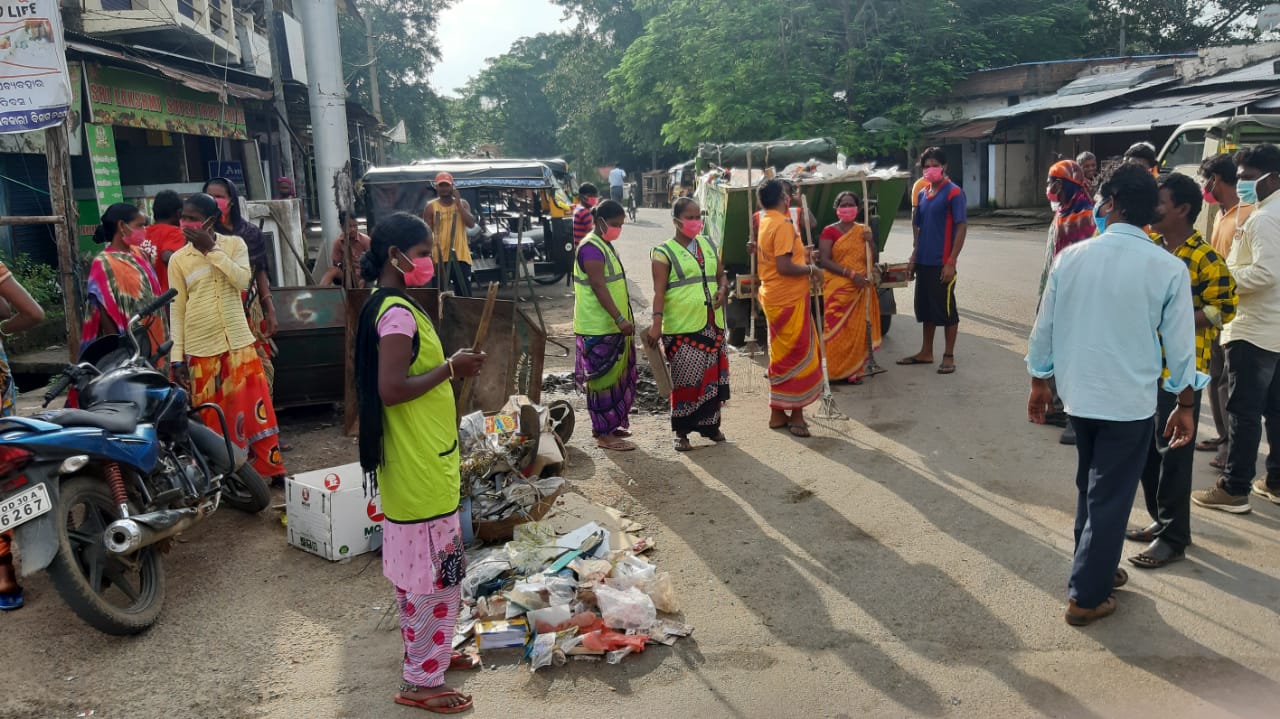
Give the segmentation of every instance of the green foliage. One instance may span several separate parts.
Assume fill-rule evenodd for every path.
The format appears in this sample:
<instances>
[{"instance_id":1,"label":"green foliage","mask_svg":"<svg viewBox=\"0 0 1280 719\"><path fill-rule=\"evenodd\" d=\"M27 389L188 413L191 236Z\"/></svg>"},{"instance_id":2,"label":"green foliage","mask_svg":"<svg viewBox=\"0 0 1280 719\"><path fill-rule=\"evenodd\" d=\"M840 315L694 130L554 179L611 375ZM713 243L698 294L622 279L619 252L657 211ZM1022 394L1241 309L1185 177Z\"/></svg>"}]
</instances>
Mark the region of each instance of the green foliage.
<instances>
[{"instance_id":1,"label":"green foliage","mask_svg":"<svg viewBox=\"0 0 1280 719\"><path fill-rule=\"evenodd\" d=\"M12 274L14 278L50 316L61 316L63 312L62 294L60 282L56 268L46 264L34 261L29 255L20 255L15 258L5 253L0 258Z\"/></svg>"},{"instance_id":2,"label":"green foliage","mask_svg":"<svg viewBox=\"0 0 1280 719\"><path fill-rule=\"evenodd\" d=\"M345 14L340 17L340 38L344 72L349 96L372 110L368 67L372 59L376 59L384 124L393 127L401 118L405 121L409 143L404 149L407 159L433 154L440 142L446 105L430 86L430 66L441 58L435 32L439 13L451 4L452 0L432 2L425 0L359 0L359 10L370 19L375 57L369 58L365 24L361 19Z\"/></svg>"},{"instance_id":3,"label":"green foliage","mask_svg":"<svg viewBox=\"0 0 1280 719\"><path fill-rule=\"evenodd\" d=\"M1274 0L1122 0L1089 0L1089 10L1093 19L1091 37L1092 45L1099 49L1098 54L1107 55L1121 53L1121 37L1123 29L1125 54L1161 53L1191 51L1208 46L1254 41L1258 37L1250 18Z\"/></svg>"}]
</instances>

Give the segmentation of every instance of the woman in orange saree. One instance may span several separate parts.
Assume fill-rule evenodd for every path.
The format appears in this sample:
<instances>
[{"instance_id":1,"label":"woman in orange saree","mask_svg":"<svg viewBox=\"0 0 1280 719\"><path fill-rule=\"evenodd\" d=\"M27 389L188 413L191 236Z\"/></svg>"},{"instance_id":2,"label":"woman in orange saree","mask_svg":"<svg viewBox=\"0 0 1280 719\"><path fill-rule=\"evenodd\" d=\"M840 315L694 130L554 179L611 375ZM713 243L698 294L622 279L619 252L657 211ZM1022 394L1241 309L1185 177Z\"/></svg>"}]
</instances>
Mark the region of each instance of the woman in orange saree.
<instances>
[{"instance_id":1,"label":"woman in orange saree","mask_svg":"<svg viewBox=\"0 0 1280 719\"><path fill-rule=\"evenodd\" d=\"M880 311L878 297L869 278L875 259L871 254L871 227L856 222L861 201L855 193L846 191L837 196L835 208L839 221L825 228L819 237L820 263L824 270L824 338L827 350L828 372L833 381L842 380L852 384L860 384L870 362L871 352L880 347L881 337L879 322ZM868 317L876 319L871 324L868 333Z\"/></svg>"}]
</instances>

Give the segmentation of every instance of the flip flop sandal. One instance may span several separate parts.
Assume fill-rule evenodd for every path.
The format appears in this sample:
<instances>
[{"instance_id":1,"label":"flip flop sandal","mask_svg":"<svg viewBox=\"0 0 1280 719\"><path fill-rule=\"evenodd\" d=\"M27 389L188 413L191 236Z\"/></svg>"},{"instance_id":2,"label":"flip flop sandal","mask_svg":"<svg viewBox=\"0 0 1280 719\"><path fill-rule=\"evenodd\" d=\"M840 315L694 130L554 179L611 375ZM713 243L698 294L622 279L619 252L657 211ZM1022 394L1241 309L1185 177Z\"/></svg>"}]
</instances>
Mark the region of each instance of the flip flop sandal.
<instances>
[{"instance_id":1,"label":"flip flop sandal","mask_svg":"<svg viewBox=\"0 0 1280 719\"><path fill-rule=\"evenodd\" d=\"M454 651L451 654L449 669L454 670L472 670L480 668L483 665L479 659L471 655L462 652Z\"/></svg>"},{"instance_id":2,"label":"flip flop sandal","mask_svg":"<svg viewBox=\"0 0 1280 719\"><path fill-rule=\"evenodd\" d=\"M937 370L937 374L944 375L953 374L956 370L956 366L954 363L954 355L943 354L944 360ZM948 360L952 361L948 365Z\"/></svg>"},{"instance_id":3,"label":"flip flop sandal","mask_svg":"<svg viewBox=\"0 0 1280 719\"><path fill-rule=\"evenodd\" d=\"M790 426L787 422L776 424L769 424L768 428L772 430L777 430L786 428Z\"/></svg>"},{"instance_id":4,"label":"flip flop sandal","mask_svg":"<svg viewBox=\"0 0 1280 719\"><path fill-rule=\"evenodd\" d=\"M597 440L597 446L603 449L620 452L626 452L636 450L636 445L630 442L620 439L616 439L601 445Z\"/></svg>"},{"instance_id":5,"label":"flip flop sandal","mask_svg":"<svg viewBox=\"0 0 1280 719\"><path fill-rule=\"evenodd\" d=\"M1195 446L1196 451L1201 451L1206 452L1211 451L1215 451L1221 447L1226 442L1225 438L1219 437L1199 441Z\"/></svg>"},{"instance_id":6,"label":"flip flop sandal","mask_svg":"<svg viewBox=\"0 0 1280 719\"><path fill-rule=\"evenodd\" d=\"M676 437L673 442L674 450L678 452L690 452L693 448L688 438L684 438Z\"/></svg>"},{"instance_id":7,"label":"flip flop sandal","mask_svg":"<svg viewBox=\"0 0 1280 719\"><path fill-rule=\"evenodd\" d=\"M0 593L0 611L14 611L24 607L24 590L21 588L15 591L6 593Z\"/></svg>"},{"instance_id":8,"label":"flip flop sandal","mask_svg":"<svg viewBox=\"0 0 1280 719\"><path fill-rule=\"evenodd\" d=\"M1096 607L1088 609L1076 608L1074 612L1069 607L1065 615L1065 620L1069 625L1080 627L1086 626L1098 620L1114 614L1117 608L1117 600L1113 594Z\"/></svg>"},{"instance_id":9,"label":"flip flop sandal","mask_svg":"<svg viewBox=\"0 0 1280 719\"><path fill-rule=\"evenodd\" d=\"M1215 458L1208 463L1212 468L1225 471L1226 467L1226 461Z\"/></svg>"},{"instance_id":10,"label":"flip flop sandal","mask_svg":"<svg viewBox=\"0 0 1280 719\"><path fill-rule=\"evenodd\" d=\"M812 436L810 432L807 424L789 424L787 426L791 435L800 438L808 438Z\"/></svg>"},{"instance_id":11,"label":"flip flop sandal","mask_svg":"<svg viewBox=\"0 0 1280 719\"><path fill-rule=\"evenodd\" d=\"M846 384L856 386L863 384L863 378L859 377L860 378L853 378L846 380Z\"/></svg>"},{"instance_id":12,"label":"flip flop sandal","mask_svg":"<svg viewBox=\"0 0 1280 719\"><path fill-rule=\"evenodd\" d=\"M1157 569L1185 559L1185 553L1176 553L1162 559L1151 555L1145 551L1137 555L1128 558L1128 561L1136 567L1142 569Z\"/></svg>"},{"instance_id":13,"label":"flip flop sandal","mask_svg":"<svg viewBox=\"0 0 1280 719\"><path fill-rule=\"evenodd\" d=\"M1126 570L1118 568L1115 573L1113 581L1113 589L1117 589L1126 585L1129 580L1129 576Z\"/></svg>"},{"instance_id":14,"label":"flip flop sandal","mask_svg":"<svg viewBox=\"0 0 1280 719\"><path fill-rule=\"evenodd\" d=\"M1126 530L1125 535L1126 540L1147 543L1153 542L1155 538L1153 526L1158 527L1158 525L1150 525L1141 529L1130 530Z\"/></svg>"},{"instance_id":15,"label":"flip flop sandal","mask_svg":"<svg viewBox=\"0 0 1280 719\"><path fill-rule=\"evenodd\" d=\"M432 713L449 714L461 713L473 707L473 699L455 690L450 690L429 695L423 699L407 698L398 692L393 700L398 704L423 709ZM462 698L463 702L455 706L436 706L428 703L433 700L453 697Z\"/></svg>"},{"instance_id":16,"label":"flip flop sandal","mask_svg":"<svg viewBox=\"0 0 1280 719\"><path fill-rule=\"evenodd\" d=\"M711 438L711 441L718 443L723 443L728 441L728 439L722 431L718 432L716 436Z\"/></svg>"},{"instance_id":17,"label":"flip flop sandal","mask_svg":"<svg viewBox=\"0 0 1280 719\"><path fill-rule=\"evenodd\" d=\"M934 361L920 359L915 356L912 356L897 360L896 364L905 366L920 365L932 365Z\"/></svg>"}]
</instances>

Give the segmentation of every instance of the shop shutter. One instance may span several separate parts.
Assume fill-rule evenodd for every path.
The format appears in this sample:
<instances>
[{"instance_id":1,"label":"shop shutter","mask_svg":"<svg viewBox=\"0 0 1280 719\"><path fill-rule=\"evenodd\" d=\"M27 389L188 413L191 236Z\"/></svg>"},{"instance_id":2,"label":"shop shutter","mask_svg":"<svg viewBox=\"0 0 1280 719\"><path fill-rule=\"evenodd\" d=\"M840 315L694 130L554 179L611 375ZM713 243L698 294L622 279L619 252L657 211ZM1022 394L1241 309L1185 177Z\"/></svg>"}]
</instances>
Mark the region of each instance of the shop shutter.
<instances>
[{"instance_id":1,"label":"shop shutter","mask_svg":"<svg viewBox=\"0 0 1280 719\"><path fill-rule=\"evenodd\" d=\"M47 188L48 182L45 158L41 155L0 154L0 181L3 185L3 190L0 194L0 211L7 215L18 216L51 215L52 211L48 194L30 188ZM0 237L4 240L0 247L6 252L13 251L18 254L31 256L34 260L57 267L57 253L52 225L32 225L0 228Z\"/></svg>"}]
</instances>

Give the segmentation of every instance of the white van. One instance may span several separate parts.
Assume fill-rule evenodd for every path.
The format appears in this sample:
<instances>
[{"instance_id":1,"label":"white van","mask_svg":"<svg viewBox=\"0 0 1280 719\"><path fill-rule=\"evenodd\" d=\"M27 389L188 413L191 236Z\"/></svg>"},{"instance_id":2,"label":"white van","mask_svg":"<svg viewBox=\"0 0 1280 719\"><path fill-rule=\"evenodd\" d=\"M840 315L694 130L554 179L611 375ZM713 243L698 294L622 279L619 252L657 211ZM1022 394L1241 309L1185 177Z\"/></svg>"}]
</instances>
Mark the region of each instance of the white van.
<instances>
[{"instance_id":1,"label":"white van","mask_svg":"<svg viewBox=\"0 0 1280 719\"><path fill-rule=\"evenodd\" d=\"M1244 147L1266 142L1280 144L1280 115L1240 115L1227 118L1213 118L1185 123L1177 128L1158 154L1158 165L1161 175L1178 172L1200 180L1199 169L1203 161L1222 153L1232 153ZM1211 237L1214 213L1203 211L1195 224L1205 238Z\"/></svg>"}]
</instances>

